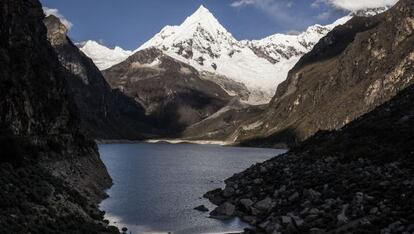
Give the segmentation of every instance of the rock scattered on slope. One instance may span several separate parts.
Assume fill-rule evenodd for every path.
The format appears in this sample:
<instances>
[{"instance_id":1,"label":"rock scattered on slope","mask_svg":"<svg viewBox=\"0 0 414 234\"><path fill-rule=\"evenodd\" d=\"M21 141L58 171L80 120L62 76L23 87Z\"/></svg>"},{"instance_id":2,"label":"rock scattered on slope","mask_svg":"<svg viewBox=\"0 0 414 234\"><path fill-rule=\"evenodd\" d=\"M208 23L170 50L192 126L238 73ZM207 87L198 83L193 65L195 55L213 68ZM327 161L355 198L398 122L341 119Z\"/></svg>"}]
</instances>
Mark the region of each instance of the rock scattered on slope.
<instances>
[{"instance_id":1,"label":"rock scattered on slope","mask_svg":"<svg viewBox=\"0 0 414 234\"><path fill-rule=\"evenodd\" d=\"M258 229L254 232L274 233L412 233L414 229L414 135L414 87L410 86L390 101L368 114L349 124L339 131L319 133L284 155L254 166L226 180L225 190L218 189L204 195L219 207L211 213L238 216ZM230 196L224 191L235 190Z\"/></svg>"}]
</instances>

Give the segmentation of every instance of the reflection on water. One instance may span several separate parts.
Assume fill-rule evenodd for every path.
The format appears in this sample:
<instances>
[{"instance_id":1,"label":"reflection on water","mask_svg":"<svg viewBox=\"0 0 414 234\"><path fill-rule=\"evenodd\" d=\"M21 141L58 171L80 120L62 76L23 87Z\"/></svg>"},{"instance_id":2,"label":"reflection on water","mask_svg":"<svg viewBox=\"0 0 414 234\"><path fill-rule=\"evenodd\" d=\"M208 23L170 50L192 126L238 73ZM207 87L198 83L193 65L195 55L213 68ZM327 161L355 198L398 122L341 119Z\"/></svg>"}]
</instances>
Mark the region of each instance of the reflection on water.
<instances>
[{"instance_id":1,"label":"reflection on water","mask_svg":"<svg viewBox=\"0 0 414 234\"><path fill-rule=\"evenodd\" d=\"M108 192L110 197L101 203L101 208L107 212L106 218L119 227L128 227L128 233L138 234L145 233L173 233L184 234L236 232L248 226L237 219L222 221L208 218L208 213L203 213L192 209L203 204L211 210L215 207L202 197L204 193L224 185L223 180L238 172L242 171L257 162L261 162L284 152L283 150L228 147L210 145L172 144L156 144L140 143L138 144L104 144L99 146L101 156L113 179L114 185Z\"/></svg>"}]
</instances>

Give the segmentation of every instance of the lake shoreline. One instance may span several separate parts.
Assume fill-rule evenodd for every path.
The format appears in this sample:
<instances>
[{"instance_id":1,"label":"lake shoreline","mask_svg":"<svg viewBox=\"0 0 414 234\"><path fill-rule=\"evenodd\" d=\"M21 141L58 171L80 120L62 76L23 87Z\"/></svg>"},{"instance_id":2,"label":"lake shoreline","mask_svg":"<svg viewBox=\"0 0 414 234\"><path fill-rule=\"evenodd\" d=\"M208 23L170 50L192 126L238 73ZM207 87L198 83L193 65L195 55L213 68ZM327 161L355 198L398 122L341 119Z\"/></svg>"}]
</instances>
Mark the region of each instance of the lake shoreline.
<instances>
[{"instance_id":1,"label":"lake shoreline","mask_svg":"<svg viewBox=\"0 0 414 234\"><path fill-rule=\"evenodd\" d=\"M203 140L196 140L174 139L158 139L136 140L127 140L119 139L121 140L116 139L112 140L97 139L94 141L98 144L137 144L141 143L156 144L172 144L172 145L176 144L181 144L204 145L215 145L229 147L235 147L255 149L267 149L284 150L288 151L289 149L284 145L273 147L260 147L248 146L237 143L225 141Z\"/></svg>"},{"instance_id":2,"label":"lake shoreline","mask_svg":"<svg viewBox=\"0 0 414 234\"><path fill-rule=\"evenodd\" d=\"M208 214L193 209L198 206L203 205L211 211L217 207L202 196L205 192L215 188L225 186L223 179L244 170L252 165L265 161L285 151L257 148L223 147L219 145L174 144L151 143L140 141L135 144L100 144L99 149L103 160L114 182L114 186L107 191L109 198L100 203L100 209L106 212L105 216L109 220L111 225L115 225L121 228L125 226L133 233L160 233L177 232L186 234L205 233L242 233L245 228L250 228L248 224L237 218L226 220L219 220L208 218Z\"/></svg>"},{"instance_id":3,"label":"lake shoreline","mask_svg":"<svg viewBox=\"0 0 414 234\"><path fill-rule=\"evenodd\" d=\"M109 140L101 139L97 139L94 141L98 144L135 144L140 143L161 144L184 144L205 145L210 145L231 146L238 146L238 145L232 142L223 141L205 140L196 140L174 139L159 139L137 140L127 140L119 139Z\"/></svg>"}]
</instances>

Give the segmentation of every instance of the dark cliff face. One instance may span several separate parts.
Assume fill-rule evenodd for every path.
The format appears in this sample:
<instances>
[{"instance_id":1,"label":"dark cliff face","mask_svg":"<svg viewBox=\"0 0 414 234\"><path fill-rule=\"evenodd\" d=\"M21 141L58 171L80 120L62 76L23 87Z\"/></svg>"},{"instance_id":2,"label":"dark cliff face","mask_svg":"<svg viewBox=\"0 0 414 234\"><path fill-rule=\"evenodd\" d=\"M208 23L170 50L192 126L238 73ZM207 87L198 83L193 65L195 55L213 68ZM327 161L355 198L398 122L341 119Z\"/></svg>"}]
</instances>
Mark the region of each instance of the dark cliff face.
<instances>
[{"instance_id":1,"label":"dark cliff face","mask_svg":"<svg viewBox=\"0 0 414 234\"><path fill-rule=\"evenodd\" d=\"M2 3L3 7L1 27L1 83L0 128L2 135L22 138L30 144L40 149L50 147L56 139L70 141L73 145L77 144L76 140L87 141L80 131L72 100L68 96L64 74L64 70L60 65L54 52L47 40L45 28L38 25L39 20L44 16L36 1L29 1L25 3L18 1L6 1ZM64 151L66 147L56 147L56 152ZM60 158L49 158L54 161ZM39 155L42 160L47 158ZM25 12L29 16L22 16Z\"/></svg>"},{"instance_id":2,"label":"dark cliff face","mask_svg":"<svg viewBox=\"0 0 414 234\"><path fill-rule=\"evenodd\" d=\"M95 143L86 137L81 130L76 107L67 88L66 71L60 64L54 51L47 39L46 30L42 21L44 17L41 5L37 0L5 0L0 3L0 153L0 207L1 233L104 233L109 230L101 222L103 218L95 204L103 195L102 190L110 185L111 181L102 162L100 161Z\"/></svg>"},{"instance_id":3,"label":"dark cliff face","mask_svg":"<svg viewBox=\"0 0 414 234\"><path fill-rule=\"evenodd\" d=\"M372 110L377 106L387 101L413 82L414 72L413 66L414 60L414 6L412 1L401 1L386 13L372 17L356 17L344 25L336 28L318 43L311 52L303 57L290 73L287 80L279 86L275 96L270 104L268 111L254 120L264 121L261 126L250 131L241 131L239 140L249 142L253 144L267 144L271 145L282 142L292 143L306 139L320 130L330 130L340 128L360 116Z\"/></svg>"},{"instance_id":4,"label":"dark cliff face","mask_svg":"<svg viewBox=\"0 0 414 234\"><path fill-rule=\"evenodd\" d=\"M82 127L89 132L92 137L99 139L120 139L137 140L156 135L159 133L152 125L151 119L145 115L145 111L140 104L116 90L112 90L105 80L101 73L91 60L78 49L67 36L67 30L57 17L52 15L43 20L48 30L48 38L58 55L60 62L69 72L66 78L79 113Z\"/></svg>"},{"instance_id":5,"label":"dark cliff face","mask_svg":"<svg viewBox=\"0 0 414 234\"><path fill-rule=\"evenodd\" d=\"M162 51L155 49L149 49L138 52L131 56L125 61L102 72L112 88L117 88L143 106L148 114L157 120L157 126L168 131L172 135L176 136L188 126L204 119L211 115L227 104L231 98L220 86L206 79L202 79L200 74L192 67L163 54Z\"/></svg>"}]
</instances>

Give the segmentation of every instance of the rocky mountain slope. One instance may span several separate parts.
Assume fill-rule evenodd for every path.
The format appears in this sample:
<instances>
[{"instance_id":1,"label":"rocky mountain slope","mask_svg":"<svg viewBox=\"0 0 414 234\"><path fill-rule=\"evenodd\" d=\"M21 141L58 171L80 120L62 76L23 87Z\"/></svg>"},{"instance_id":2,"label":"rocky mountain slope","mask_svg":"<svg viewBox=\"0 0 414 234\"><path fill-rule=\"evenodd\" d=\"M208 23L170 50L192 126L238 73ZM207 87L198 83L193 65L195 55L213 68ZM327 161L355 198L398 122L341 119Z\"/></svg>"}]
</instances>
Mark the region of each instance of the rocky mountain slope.
<instances>
[{"instance_id":1,"label":"rocky mountain slope","mask_svg":"<svg viewBox=\"0 0 414 234\"><path fill-rule=\"evenodd\" d=\"M111 180L98 154L96 145L82 133L73 100L70 97L65 78L67 71L61 66L57 57L47 38L47 32L43 22L44 15L40 3L36 0L5 0L0 2L0 71L1 75L0 88L0 220L1 233L118 233L117 229L110 229L103 221L103 216L97 207L97 203L103 196L103 190L111 185Z\"/></svg>"},{"instance_id":2,"label":"rocky mountain slope","mask_svg":"<svg viewBox=\"0 0 414 234\"><path fill-rule=\"evenodd\" d=\"M158 128L165 129L172 135L176 135L182 131L188 126L200 121L215 113L229 103L232 97L217 84L208 79L204 79L202 74L192 67L165 54L160 50L152 48L137 52L133 55L123 62L103 71L103 75L111 86L118 89L144 107L146 114L156 120Z\"/></svg>"},{"instance_id":3,"label":"rocky mountain slope","mask_svg":"<svg viewBox=\"0 0 414 234\"><path fill-rule=\"evenodd\" d=\"M108 48L102 45L95 41L90 40L77 45L81 50L81 51L89 57L92 58L97 67L101 70L107 69L123 61L132 55L132 51L125 50L117 46L113 49Z\"/></svg>"},{"instance_id":4,"label":"rocky mountain slope","mask_svg":"<svg viewBox=\"0 0 414 234\"><path fill-rule=\"evenodd\" d=\"M259 115L265 111L268 105L248 105L236 99L234 99L218 111L199 122L187 127L180 135L180 139L191 140L223 141L229 144L233 144L237 138L237 135L233 135L242 124Z\"/></svg>"},{"instance_id":5,"label":"rocky mountain slope","mask_svg":"<svg viewBox=\"0 0 414 234\"><path fill-rule=\"evenodd\" d=\"M145 115L145 111L141 105L117 90L112 90L94 63L77 48L67 36L67 29L56 16L50 15L43 21L48 29L48 38L57 53L61 63L71 74L66 77L76 104L78 108L81 119L82 127L90 132L91 136L97 139L126 139L135 140L153 136L160 132L151 126L151 119Z\"/></svg>"},{"instance_id":6,"label":"rocky mountain slope","mask_svg":"<svg viewBox=\"0 0 414 234\"><path fill-rule=\"evenodd\" d=\"M247 145L274 145L278 143L292 143L306 139L320 130L329 130L338 129L379 105L389 100L401 90L413 83L414 72L413 68L414 56L413 38L414 24L414 10L411 4L399 4L383 14L371 17L355 17L343 26L338 26L318 43L311 52L302 57L290 72L287 80L279 85L275 96L272 100L268 109L264 114L244 124L244 126L256 126L249 130L242 126L237 134L239 142L248 141Z\"/></svg>"},{"instance_id":7,"label":"rocky mountain slope","mask_svg":"<svg viewBox=\"0 0 414 234\"><path fill-rule=\"evenodd\" d=\"M412 211L414 207L414 105L414 86L411 85L390 101L347 125L339 131L321 132L303 143L286 154L250 168L244 172L235 175L226 181L226 188L209 192L205 196L219 207L210 214L217 216L238 216L259 229L253 233L412 233L414 229L414 217ZM397 7L413 3L404 0Z\"/></svg>"}]
</instances>

